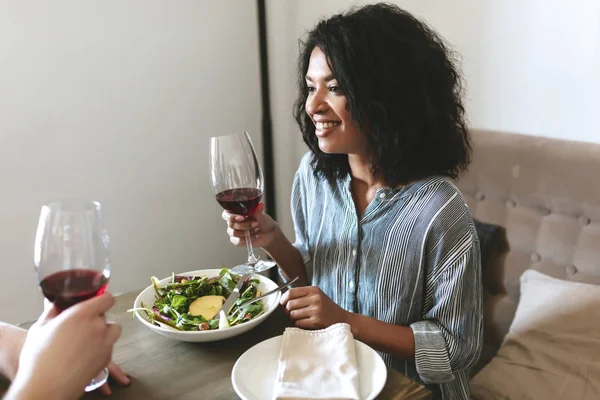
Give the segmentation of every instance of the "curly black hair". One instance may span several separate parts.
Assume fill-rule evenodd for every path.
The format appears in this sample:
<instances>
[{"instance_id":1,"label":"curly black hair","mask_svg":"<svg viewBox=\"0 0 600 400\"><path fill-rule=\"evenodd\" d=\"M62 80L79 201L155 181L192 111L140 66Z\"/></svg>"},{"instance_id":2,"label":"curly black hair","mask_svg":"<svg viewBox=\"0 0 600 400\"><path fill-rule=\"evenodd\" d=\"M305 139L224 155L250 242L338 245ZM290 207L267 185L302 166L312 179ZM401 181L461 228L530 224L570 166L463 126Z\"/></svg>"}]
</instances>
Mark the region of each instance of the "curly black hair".
<instances>
[{"instance_id":1,"label":"curly black hair","mask_svg":"<svg viewBox=\"0 0 600 400\"><path fill-rule=\"evenodd\" d=\"M471 145L462 101L463 91L462 80L452 53L439 35L424 23L395 5L380 3L356 8L320 21L301 44L301 52L298 62L299 95L294 107L294 116L300 127L305 142L313 153L312 165L316 174L325 177L330 183L349 174L348 156L344 154L326 154L319 149L314 125L305 110L308 90L305 79L312 51L317 47L326 55L329 65L347 100L347 108L366 138L372 155L371 168L374 176L380 176L389 187L396 187L433 175L443 175L455 178L469 165L471 154Z\"/></svg>"}]
</instances>

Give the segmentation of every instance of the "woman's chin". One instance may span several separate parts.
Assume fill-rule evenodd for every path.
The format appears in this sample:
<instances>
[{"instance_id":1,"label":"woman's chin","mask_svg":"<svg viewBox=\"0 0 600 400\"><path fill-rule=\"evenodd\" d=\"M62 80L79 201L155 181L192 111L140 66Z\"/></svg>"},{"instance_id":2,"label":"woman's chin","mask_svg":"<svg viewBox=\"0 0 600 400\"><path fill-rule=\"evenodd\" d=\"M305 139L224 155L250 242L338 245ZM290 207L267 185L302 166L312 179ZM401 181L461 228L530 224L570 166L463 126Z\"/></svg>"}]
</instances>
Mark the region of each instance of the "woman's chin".
<instances>
[{"instance_id":1,"label":"woman's chin","mask_svg":"<svg viewBox=\"0 0 600 400\"><path fill-rule=\"evenodd\" d=\"M326 140L319 140L319 148L323 153L330 154L337 154L341 153L339 147L327 142Z\"/></svg>"},{"instance_id":2,"label":"woman's chin","mask_svg":"<svg viewBox=\"0 0 600 400\"><path fill-rule=\"evenodd\" d=\"M331 149L325 147L325 148L320 146L320 149L323 153L328 154L340 154L340 153Z\"/></svg>"}]
</instances>

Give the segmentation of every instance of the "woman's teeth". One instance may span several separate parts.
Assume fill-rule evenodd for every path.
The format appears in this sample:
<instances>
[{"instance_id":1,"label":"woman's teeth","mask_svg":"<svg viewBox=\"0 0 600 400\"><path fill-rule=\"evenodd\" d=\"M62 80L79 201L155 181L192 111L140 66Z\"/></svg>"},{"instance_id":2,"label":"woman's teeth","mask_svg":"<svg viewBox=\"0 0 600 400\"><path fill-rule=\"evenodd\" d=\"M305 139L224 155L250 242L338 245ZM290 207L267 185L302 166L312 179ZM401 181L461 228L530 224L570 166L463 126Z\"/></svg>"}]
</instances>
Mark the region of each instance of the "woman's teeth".
<instances>
[{"instance_id":1,"label":"woman's teeth","mask_svg":"<svg viewBox=\"0 0 600 400\"><path fill-rule=\"evenodd\" d=\"M317 130L321 130L328 129L332 128L340 124L339 122L316 122L316 126Z\"/></svg>"}]
</instances>

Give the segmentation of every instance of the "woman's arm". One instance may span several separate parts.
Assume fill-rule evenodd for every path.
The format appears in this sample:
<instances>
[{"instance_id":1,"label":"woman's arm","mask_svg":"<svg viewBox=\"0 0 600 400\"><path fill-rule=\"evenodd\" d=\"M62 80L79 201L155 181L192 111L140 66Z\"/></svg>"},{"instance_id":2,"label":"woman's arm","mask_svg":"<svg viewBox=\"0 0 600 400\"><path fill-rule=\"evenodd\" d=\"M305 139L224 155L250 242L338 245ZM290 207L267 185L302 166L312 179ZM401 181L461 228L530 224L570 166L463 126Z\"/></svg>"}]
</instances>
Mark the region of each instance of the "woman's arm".
<instances>
[{"instance_id":1,"label":"woman's arm","mask_svg":"<svg viewBox=\"0 0 600 400\"><path fill-rule=\"evenodd\" d=\"M360 314L350 313L346 322L351 326L352 333L355 338L360 341L379 351L394 355L403 359L414 360L415 356L415 342L412 328L386 323Z\"/></svg>"},{"instance_id":2,"label":"woman's arm","mask_svg":"<svg viewBox=\"0 0 600 400\"><path fill-rule=\"evenodd\" d=\"M282 296L281 303L285 308L290 318L294 321L296 326L305 329L322 329L339 322L348 323L351 327L353 336L357 339L380 351L386 352L407 359L414 359L415 350L413 332L410 328L387 323L359 314L352 313L345 310L324 294L320 288L315 286L291 288Z\"/></svg>"},{"instance_id":3,"label":"woman's arm","mask_svg":"<svg viewBox=\"0 0 600 400\"><path fill-rule=\"evenodd\" d=\"M303 159L299 169L295 175L292 187L291 198L291 211L296 239L294 244L286 237L278 225L267 215L262 213L264 207L262 203L257 209L253 218L256 223L250 226L246 225L248 230L254 228L253 244L262 247L277 264L284 278L288 280L298 277L300 278L295 286L307 286L310 282L310 276L307 266L310 260L309 253L310 243L307 222L306 176L313 173L307 171L310 157L306 155Z\"/></svg>"},{"instance_id":4,"label":"woman's arm","mask_svg":"<svg viewBox=\"0 0 600 400\"><path fill-rule=\"evenodd\" d=\"M305 286L309 284L308 277L303 258L300 252L286 237L278 226L277 226L274 233L273 238L269 246L263 248L275 262L276 261L281 271L287 280L290 280L296 277L299 277L296 286Z\"/></svg>"},{"instance_id":5,"label":"woman's arm","mask_svg":"<svg viewBox=\"0 0 600 400\"><path fill-rule=\"evenodd\" d=\"M312 170L309 169L309 163L310 157L307 153L303 158L299 168L294 177L291 194L291 213L294 225L295 243L292 244L285 236L279 227L275 231L274 240L268 245L263 248L280 265L280 271L287 280L299 277L299 282L294 286L305 286L310 284L312 271L307 270L310 265L310 235L308 227L308 203L306 190L307 182L307 176L312 176Z\"/></svg>"},{"instance_id":6,"label":"woman's arm","mask_svg":"<svg viewBox=\"0 0 600 400\"><path fill-rule=\"evenodd\" d=\"M425 295L425 303L423 320L411 324L415 339L415 363L417 371L425 383L440 383L454 379L452 372L471 368L478 359L482 345L483 331L481 272L479 243L474 232L470 243L452 253L438 253L445 261L439 259L436 267L428 271Z\"/></svg>"},{"instance_id":7,"label":"woman's arm","mask_svg":"<svg viewBox=\"0 0 600 400\"><path fill-rule=\"evenodd\" d=\"M479 282L478 251L477 242L472 242L472 248L452 263L442 268L434 281L432 276L426 286L431 287L430 297L433 305L425 312L423 320L414 323L409 327L399 326L382 322L359 314L349 314L347 321L351 326L354 337L378 350L406 359L415 361L418 371L425 383L438 383L453 379L451 372L471 367L476 361L480 352L482 332L481 303Z\"/></svg>"},{"instance_id":8,"label":"woman's arm","mask_svg":"<svg viewBox=\"0 0 600 400\"><path fill-rule=\"evenodd\" d=\"M478 242L472 241L469 245L462 248L459 254L445 255L441 258L446 261L428 272L424 296L426 305L424 309L423 320L413 323L409 328L384 322L362 315L348 312L336 304L316 286L294 288L285 293L281 300L290 317L298 327L306 329L322 329L339 322L344 322L350 325L355 338L378 350L406 359L415 361L417 371L425 383L440 383L454 379L453 372L471 367L478 358L481 346L482 332L482 308Z\"/></svg>"}]
</instances>

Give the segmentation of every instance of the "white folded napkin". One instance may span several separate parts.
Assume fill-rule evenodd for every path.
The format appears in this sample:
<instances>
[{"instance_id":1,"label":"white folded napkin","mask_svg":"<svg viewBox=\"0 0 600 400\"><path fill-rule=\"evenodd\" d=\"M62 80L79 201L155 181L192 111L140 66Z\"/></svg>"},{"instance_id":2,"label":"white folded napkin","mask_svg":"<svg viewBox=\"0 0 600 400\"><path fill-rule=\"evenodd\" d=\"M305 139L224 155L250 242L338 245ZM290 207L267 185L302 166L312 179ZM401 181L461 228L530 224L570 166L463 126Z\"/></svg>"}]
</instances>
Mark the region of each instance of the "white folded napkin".
<instances>
[{"instance_id":1,"label":"white folded napkin","mask_svg":"<svg viewBox=\"0 0 600 400\"><path fill-rule=\"evenodd\" d=\"M324 399L333 400L359 400L359 383L354 340L349 324L339 323L322 330L310 331L297 328L286 328L282 338L278 367L273 396L274 400Z\"/></svg>"}]
</instances>

